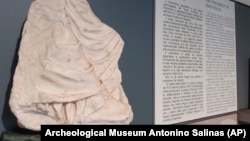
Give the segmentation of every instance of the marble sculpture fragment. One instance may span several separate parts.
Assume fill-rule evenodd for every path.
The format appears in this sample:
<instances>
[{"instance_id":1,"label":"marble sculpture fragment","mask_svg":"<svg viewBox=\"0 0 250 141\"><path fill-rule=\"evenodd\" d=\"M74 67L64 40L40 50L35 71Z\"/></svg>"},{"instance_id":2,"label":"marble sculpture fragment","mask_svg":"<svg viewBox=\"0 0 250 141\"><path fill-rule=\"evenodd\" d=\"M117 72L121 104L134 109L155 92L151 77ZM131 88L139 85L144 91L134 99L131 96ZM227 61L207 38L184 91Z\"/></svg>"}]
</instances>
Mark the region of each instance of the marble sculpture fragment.
<instances>
[{"instance_id":1,"label":"marble sculpture fragment","mask_svg":"<svg viewBox=\"0 0 250 141\"><path fill-rule=\"evenodd\" d=\"M41 124L130 124L133 118L133 113L131 107L121 84L122 76L118 66L118 62L124 46L124 42L120 35L112 28L101 21L93 12L87 0L34 0L31 4L26 22L23 29L18 56L19 60L15 71L9 103L11 110L17 118L20 127L32 130L39 131Z\"/></svg>"}]
</instances>

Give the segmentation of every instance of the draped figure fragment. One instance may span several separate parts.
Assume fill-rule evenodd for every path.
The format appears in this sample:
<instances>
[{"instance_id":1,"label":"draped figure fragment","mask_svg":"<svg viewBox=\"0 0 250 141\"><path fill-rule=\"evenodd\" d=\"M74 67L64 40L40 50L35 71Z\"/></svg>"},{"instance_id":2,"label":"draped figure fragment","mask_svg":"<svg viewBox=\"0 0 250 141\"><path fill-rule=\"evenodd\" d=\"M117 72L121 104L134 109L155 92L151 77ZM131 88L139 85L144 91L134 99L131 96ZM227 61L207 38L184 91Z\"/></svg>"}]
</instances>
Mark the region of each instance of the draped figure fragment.
<instances>
[{"instance_id":1,"label":"draped figure fragment","mask_svg":"<svg viewBox=\"0 0 250 141\"><path fill-rule=\"evenodd\" d=\"M22 37L18 54L19 58L14 75L12 88L9 103L11 110L17 118L20 127L32 130L39 131L42 124L130 124L133 118L133 113L131 107L121 84L122 79L122 75L119 69L118 62L124 46L124 41L118 33L95 16L87 0L36 0L32 2L29 10L28 17L23 28Z\"/></svg>"}]
</instances>

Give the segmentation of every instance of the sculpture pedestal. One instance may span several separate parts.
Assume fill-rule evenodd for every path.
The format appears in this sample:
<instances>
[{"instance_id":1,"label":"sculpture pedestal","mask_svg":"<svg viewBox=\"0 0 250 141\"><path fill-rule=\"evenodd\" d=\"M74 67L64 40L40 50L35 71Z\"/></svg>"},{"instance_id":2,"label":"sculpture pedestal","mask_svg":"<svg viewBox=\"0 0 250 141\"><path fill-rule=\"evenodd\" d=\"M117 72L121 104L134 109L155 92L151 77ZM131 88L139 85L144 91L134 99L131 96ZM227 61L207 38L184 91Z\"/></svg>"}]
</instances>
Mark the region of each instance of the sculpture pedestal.
<instances>
[{"instance_id":1,"label":"sculpture pedestal","mask_svg":"<svg viewBox=\"0 0 250 141\"><path fill-rule=\"evenodd\" d=\"M0 141L40 141L40 134L24 134L12 132L6 131L7 132L3 132L1 136L2 136L2 140Z\"/></svg>"}]
</instances>

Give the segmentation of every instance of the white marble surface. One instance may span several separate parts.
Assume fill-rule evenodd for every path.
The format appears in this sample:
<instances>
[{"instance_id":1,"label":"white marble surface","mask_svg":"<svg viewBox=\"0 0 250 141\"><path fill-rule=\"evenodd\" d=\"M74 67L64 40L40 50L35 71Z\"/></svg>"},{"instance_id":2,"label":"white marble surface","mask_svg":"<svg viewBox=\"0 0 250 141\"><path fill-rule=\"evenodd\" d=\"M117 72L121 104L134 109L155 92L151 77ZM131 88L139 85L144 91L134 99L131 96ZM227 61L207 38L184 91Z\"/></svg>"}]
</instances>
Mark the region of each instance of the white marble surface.
<instances>
[{"instance_id":1,"label":"white marble surface","mask_svg":"<svg viewBox=\"0 0 250 141\"><path fill-rule=\"evenodd\" d=\"M118 33L95 16L86 0L34 0L30 7L27 20L24 26L20 48L18 53L19 59L15 72L13 80L13 85L9 102L11 110L17 118L20 127L32 130L39 131L41 124L129 124L133 119L133 112L122 86L122 75L119 69L118 62L123 50L124 42Z\"/></svg>"}]
</instances>

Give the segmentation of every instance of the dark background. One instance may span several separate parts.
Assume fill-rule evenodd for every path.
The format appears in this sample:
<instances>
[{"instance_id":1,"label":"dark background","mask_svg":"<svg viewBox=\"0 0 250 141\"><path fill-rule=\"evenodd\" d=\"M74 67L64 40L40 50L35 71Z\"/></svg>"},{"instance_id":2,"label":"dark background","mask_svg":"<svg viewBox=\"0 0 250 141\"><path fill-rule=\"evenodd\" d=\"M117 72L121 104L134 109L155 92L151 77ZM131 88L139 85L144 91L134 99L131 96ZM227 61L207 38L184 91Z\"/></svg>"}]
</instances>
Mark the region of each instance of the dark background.
<instances>
[{"instance_id":1,"label":"dark background","mask_svg":"<svg viewBox=\"0 0 250 141\"><path fill-rule=\"evenodd\" d=\"M88 0L94 12L102 21L116 30L121 36L125 42L125 45L119 62L119 66L122 73L122 85L132 107L134 114L134 119L132 124L153 124L154 118L153 119L154 113L153 108L154 104L153 81L153 30L154 0ZM1 116L0 125L0 133L7 130L14 131L19 131L20 129L17 125L15 116L10 111L8 103L11 87L13 74L15 69L18 57L17 55L23 24L25 22L28 12L32 0L0 0L0 84L0 112ZM248 60L250 57L250 11L249 7L236 3L236 10L237 56L237 76L238 98L238 109L248 108L248 93L249 85L248 78L249 74L248 65Z\"/></svg>"}]
</instances>

